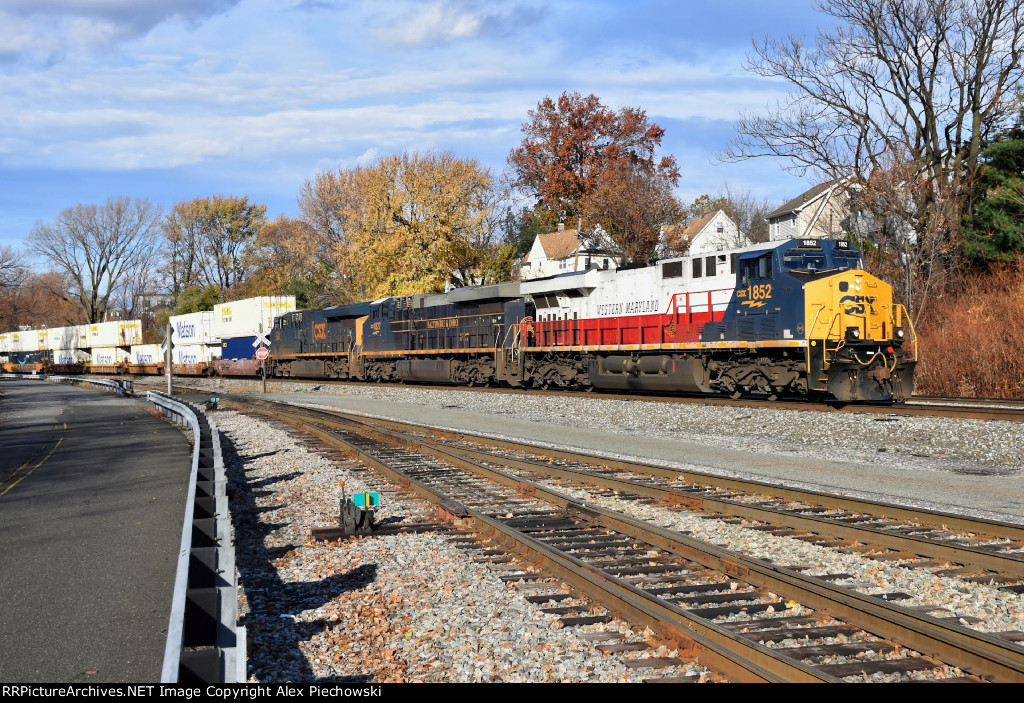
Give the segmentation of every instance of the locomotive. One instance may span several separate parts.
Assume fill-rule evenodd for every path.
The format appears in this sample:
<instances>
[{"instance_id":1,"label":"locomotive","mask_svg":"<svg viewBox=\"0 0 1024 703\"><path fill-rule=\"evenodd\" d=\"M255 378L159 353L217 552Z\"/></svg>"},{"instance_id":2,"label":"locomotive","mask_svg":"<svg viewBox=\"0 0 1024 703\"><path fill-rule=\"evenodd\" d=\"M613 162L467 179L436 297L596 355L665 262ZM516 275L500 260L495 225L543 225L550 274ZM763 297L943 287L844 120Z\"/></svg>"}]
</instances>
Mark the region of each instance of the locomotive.
<instances>
[{"instance_id":1,"label":"locomotive","mask_svg":"<svg viewBox=\"0 0 1024 703\"><path fill-rule=\"evenodd\" d=\"M918 351L913 326L905 308L893 301L892 286L863 270L860 252L846 240L804 239L765 243L708 254L664 259L653 265L577 271L534 280L458 289L448 293L389 297L369 302L287 313L275 318L268 372L275 376L551 388L649 391L777 397L787 395L853 401L900 402L911 396Z\"/></svg>"}]
</instances>

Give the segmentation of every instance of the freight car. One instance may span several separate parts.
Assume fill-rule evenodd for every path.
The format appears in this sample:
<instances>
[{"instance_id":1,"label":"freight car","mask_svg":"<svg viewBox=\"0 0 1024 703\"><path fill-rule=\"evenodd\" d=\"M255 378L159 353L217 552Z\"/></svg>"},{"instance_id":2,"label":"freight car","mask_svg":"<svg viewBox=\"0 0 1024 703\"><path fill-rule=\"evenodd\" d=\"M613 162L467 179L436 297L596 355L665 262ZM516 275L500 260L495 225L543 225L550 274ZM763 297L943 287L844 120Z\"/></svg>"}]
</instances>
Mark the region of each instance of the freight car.
<instances>
[{"instance_id":1,"label":"freight car","mask_svg":"<svg viewBox=\"0 0 1024 703\"><path fill-rule=\"evenodd\" d=\"M782 394L816 398L831 396L841 401L901 401L911 395L918 348L906 309L893 301L891 286L863 270L859 252L845 240L811 239L769 243L707 255L666 259L653 266L573 272L536 280L454 290L450 293L391 297L368 303L289 313L275 320L269 370L272 375L474 385L499 383L513 386L724 394L734 397L751 394L775 398Z\"/></svg>"}]
</instances>

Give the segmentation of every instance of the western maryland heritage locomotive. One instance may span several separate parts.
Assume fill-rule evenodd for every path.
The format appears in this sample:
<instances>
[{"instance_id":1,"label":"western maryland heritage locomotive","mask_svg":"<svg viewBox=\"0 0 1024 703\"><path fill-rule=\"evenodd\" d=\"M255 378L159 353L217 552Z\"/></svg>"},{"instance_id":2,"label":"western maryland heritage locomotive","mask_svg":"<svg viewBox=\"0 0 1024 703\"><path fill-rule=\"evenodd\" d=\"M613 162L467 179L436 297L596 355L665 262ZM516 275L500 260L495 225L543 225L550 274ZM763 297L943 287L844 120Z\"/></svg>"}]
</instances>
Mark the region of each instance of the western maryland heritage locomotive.
<instances>
[{"instance_id":1,"label":"western maryland heritage locomotive","mask_svg":"<svg viewBox=\"0 0 1024 703\"><path fill-rule=\"evenodd\" d=\"M571 272L542 279L455 290L451 293L390 297L371 302L287 313L275 319L268 373L279 376L467 384L504 384L519 387L660 391L777 397L782 394L847 401L902 401L911 395L918 346L905 308L893 301L892 286L863 270L859 252L844 240L810 239L768 243L706 255L665 259L652 266Z\"/></svg>"}]
</instances>

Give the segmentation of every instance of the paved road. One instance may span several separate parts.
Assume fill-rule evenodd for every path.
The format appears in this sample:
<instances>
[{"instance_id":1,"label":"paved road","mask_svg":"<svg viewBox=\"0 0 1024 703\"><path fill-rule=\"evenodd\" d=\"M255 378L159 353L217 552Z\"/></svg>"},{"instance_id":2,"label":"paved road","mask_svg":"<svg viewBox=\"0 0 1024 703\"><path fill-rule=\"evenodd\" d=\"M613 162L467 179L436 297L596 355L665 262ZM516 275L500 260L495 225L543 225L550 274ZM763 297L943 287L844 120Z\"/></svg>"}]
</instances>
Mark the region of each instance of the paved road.
<instances>
[{"instance_id":1,"label":"paved road","mask_svg":"<svg viewBox=\"0 0 1024 703\"><path fill-rule=\"evenodd\" d=\"M190 467L190 451L185 436L173 426L147 413L145 401L126 399L92 390L30 380L0 380L0 682L126 682L159 680Z\"/></svg>"}]
</instances>

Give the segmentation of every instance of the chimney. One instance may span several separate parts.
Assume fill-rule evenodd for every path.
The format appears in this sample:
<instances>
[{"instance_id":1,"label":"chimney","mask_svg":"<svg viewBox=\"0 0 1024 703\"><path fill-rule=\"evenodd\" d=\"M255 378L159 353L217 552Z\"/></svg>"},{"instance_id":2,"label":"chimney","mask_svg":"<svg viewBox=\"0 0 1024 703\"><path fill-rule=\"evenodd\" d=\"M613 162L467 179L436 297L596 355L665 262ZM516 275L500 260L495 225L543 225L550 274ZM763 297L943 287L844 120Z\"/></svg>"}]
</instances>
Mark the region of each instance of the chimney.
<instances>
[{"instance_id":1,"label":"chimney","mask_svg":"<svg viewBox=\"0 0 1024 703\"><path fill-rule=\"evenodd\" d=\"M565 224L563 223L558 223L557 230L559 232L563 232L565 228Z\"/></svg>"}]
</instances>

